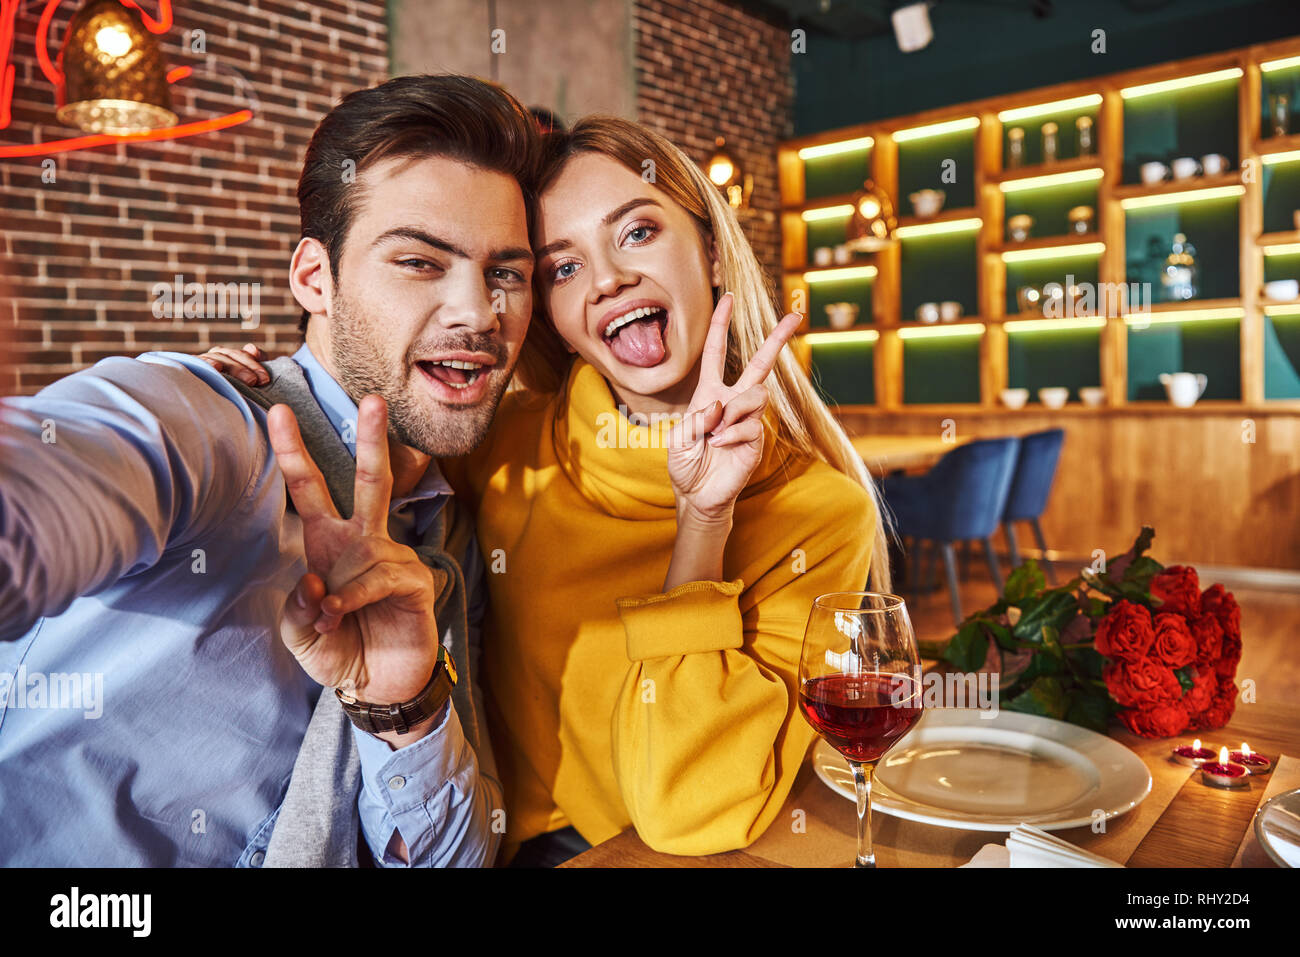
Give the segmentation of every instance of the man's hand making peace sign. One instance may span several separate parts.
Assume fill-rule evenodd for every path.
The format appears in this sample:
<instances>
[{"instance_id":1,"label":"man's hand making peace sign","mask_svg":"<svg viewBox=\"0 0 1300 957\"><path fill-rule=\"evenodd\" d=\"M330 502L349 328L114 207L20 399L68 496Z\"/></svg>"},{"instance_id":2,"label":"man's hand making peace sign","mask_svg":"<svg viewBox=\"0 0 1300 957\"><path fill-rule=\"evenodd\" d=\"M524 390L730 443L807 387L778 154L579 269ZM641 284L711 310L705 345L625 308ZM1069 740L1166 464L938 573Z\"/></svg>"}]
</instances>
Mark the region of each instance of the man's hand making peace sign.
<instances>
[{"instance_id":1,"label":"man's hand making peace sign","mask_svg":"<svg viewBox=\"0 0 1300 957\"><path fill-rule=\"evenodd\" d=\"M389 458L387 408L382 397L366 396L359 405L353 515L343 520L333 505L324 478L303 445L294 414L287 406L277 405L269 413L269 437L295 508L301 518L308 570L286 600L280 626L282 639L309 676L328 688L340 688L364 701L382 704L403 702L417 695L431 679L438 653L439 633L435 615L436 590L432 574L412 549L392 541L387 530L393 481ZM412 744L432 728L428 720L405 735L383 734L378 736L398 747Z\"/></svg>"}]
</instances>

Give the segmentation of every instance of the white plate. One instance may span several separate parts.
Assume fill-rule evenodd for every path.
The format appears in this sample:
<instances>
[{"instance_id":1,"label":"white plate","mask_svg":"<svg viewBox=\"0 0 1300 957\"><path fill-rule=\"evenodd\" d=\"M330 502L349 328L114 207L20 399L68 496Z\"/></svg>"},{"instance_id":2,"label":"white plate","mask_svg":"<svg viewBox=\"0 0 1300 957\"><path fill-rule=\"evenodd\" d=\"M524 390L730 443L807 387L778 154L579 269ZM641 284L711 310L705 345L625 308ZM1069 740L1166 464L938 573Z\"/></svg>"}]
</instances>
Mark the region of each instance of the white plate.
<instances>
[{"instance_id":1,"label":"white plate","mask_svg":"<svg viewBox=\"0 0 1300 957\"><path fill-rule=\"evenodd\" d=\"M1267 801L1257 812L1254 823L1256 837L1270 858L1281 867L1295 868L1300 866L1300 789L1278 794Z\"/></svg>"},{"instance_id":2,"label":"white plate","mask_svg":"<svg viewBox=\"0 0 1300 957\"><path fill-rule=\"evenodd\" d=\"M1069 723L1005 710L990 718L975 709L927 709L920 722L891 749L877 766L872 791L872 810L928 824L982 831L1008 831L1024 822L1048 831L1092 824L1093 820L1112 818L1137 806L1151 791L1152 778L1144 763L1129 749L1107 737ZM852 774L845 760L823 740L819 740L813 756L815 772L827 785L849 799L855 799Z\"/></svg>"}]
</instances>

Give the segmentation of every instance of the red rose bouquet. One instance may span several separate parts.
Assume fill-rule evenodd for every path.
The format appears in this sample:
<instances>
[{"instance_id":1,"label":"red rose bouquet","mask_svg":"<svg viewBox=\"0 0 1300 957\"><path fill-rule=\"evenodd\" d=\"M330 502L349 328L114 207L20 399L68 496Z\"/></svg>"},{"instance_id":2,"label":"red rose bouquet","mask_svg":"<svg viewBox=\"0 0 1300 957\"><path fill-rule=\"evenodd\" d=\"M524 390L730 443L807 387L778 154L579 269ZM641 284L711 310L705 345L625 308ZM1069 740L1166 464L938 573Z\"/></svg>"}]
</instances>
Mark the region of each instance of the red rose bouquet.
<instances>
[{"instance_id":1,"label":"red rose bouquet","mask_svg":"<svg viewBox=\"0 0 1300 957\"><path fill-rule=\"evenodd\" d=\"M1231 718L1238 693L1234 679L1241 656L1240 610L1232 594L1216 583L1202 593L1195 569L1187 566L1164 567L1145 554L1155 533L1146 526L1132 548L1102 570L1087 569L1065 585L1048 590L1037 563L1029 559L1009 576L1003 596L996 604L967 618L942 656L959 671L977 671L996 649L1002 676L1000 707L1061 719L1104 732L1112 716L1133 733L1145 737L1162 737L1222 727Z\"/></svg>"}]
</instances>

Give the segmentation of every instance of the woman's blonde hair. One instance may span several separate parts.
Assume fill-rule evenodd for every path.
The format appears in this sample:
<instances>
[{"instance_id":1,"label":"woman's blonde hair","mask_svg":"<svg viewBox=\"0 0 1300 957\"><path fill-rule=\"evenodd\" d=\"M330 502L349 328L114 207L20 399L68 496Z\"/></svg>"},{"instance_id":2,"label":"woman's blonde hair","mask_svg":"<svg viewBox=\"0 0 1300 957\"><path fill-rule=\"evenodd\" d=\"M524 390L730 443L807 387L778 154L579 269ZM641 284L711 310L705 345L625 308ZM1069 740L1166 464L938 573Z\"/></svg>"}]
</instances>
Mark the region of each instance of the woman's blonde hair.
<instances>
[{"instance_id":1,"label":"woman's blonde hair","mask_svg":"<svg viewBox=\"0 0 1300 957\"><path fill-rule=\"evenodd\" d=\"M734 295L726 365L726 380L733 383L779 321L772 285L723 195L688 157L664 137L636 123L613 116L592 116L579 121L571 130L545 136L537 196L554 180L570 157L594 152L610 157L653 184L692 215L704 241L716 244L723 289ZM872 548L870 577L873 590L888 592L891 588L887 539L889 521L874 482L841 426L826 407L790 349L784 349L767 381L777 425L776 448L797 456L821 459L868 490L878 516ZM539 289L535 314L516 370L523 387L552 393L562 386L573 358L544 313Z\"/></svg>"}]
</instances>

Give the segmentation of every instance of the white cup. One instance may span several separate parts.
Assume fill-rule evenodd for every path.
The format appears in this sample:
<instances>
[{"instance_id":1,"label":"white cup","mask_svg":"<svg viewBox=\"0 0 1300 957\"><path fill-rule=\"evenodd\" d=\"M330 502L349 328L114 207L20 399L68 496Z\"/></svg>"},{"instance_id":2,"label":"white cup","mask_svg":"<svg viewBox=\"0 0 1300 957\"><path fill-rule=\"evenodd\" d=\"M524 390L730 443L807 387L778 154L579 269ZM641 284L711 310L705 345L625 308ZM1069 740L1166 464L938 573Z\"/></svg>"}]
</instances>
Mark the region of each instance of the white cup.
<instances>
[{"instance_id":1,"label":"white cup","mask_svg":"<svg viewBox=\"0 0 1300 957\"><path fill-rule=\"evenodd\" d=\"M1059 409L1063 407L1068 400L1069 394L1069 389L1064 387L1046 387L1038 390L1038 396L1043 405L1050 409Z\"/></svg>"},{"instance_id":2,"label":"white cup","mask_svg":"<svg viewBox=\"0 0 1300 957\"><path fill-rule=\"evenodd\" d=\"M1086 406L1093 407L1099 407L1104 404L1105 398L1105 392L1103 388L1094 386L1092 387L1083 387L1079 389L1080 398Z\"/></svg>"},{"instance_id":3,"label":"white cup","mask_svg":"<svg viewBox=\"0 0 1300 957\"><path fill-rule=\"evenodd\" d=\"M1001 391L1000 396L1003 403L1007 408L1014 409L1019 409L1023 408L1027 401L1030 391L1026 388L1009 388Z\"/></svg>"},{"instance_id":4,"label":"white cup","mask_svg":"<svg viewBox=\"0 0 1300 957\"><path fill-rule=\"evenodd\" d=\"M1182 372L1170 374L1165 372L1158 377L1165 389L1170 402L1176 407L1185 408L1193 406L1205 391L1208 382L1207 375Z\"/></svg>"},{"instance_id":5,"label":"white cup","mask_svg":"<svg viewBox=\"0 0 1300 957\"><path fill-rule=\"evenodd\" d=\"M1201 158L1201 165L1205 175L1211 176L1223 174L1227 172L1229 167L1229 162L1227 157L1221 154L1207 154Z\"/></svg>"},{"instance_id":6,"label":"white cup","mask_svg":"<svg viewBox=\"0 0 1300 957\"><path fill-rule=\"evenodd\" d=\"M1160 162L1149 162L1141 165L1140 170L1140 174L1143 184L1149 185L1153 185L1163 181L1169 175L1169 168L1164 164Z\"/></svg>"},{"instance_id":7,"label":"white cup","mask_svg":"<svg viewBox=\"0 0 1300 957\"><path fill-rule=\"evenodd\" d=\"M1200 170L1200 165L1194 157L1180 157L1172 161L1172 171L1175 179L1180 180L1191 178L1197 175Z\"/></svg>"},{"instance_id":8,"label":"white cup","mask_svg":"<svg viewBox=\"0 0 1300 957\"><path fill-rule=\"evenodd\" d=\"M830 247L819 247L814 250L813 259L814 264L818 266L828 266L832 263L834 255L834 250Z\"/></svg>"},{"instance_id":9,"label":"white cup","mask_svg":"<svg viewBox=\"0 0 1300 957\"><path fill-rule=\"evenodd\" d=\"M916 319L923 323L934 323L939 321L940 315L940 309L938 304L931 302L927 302L918 306L915 312Z\"/></svg>"}]
</instances>

